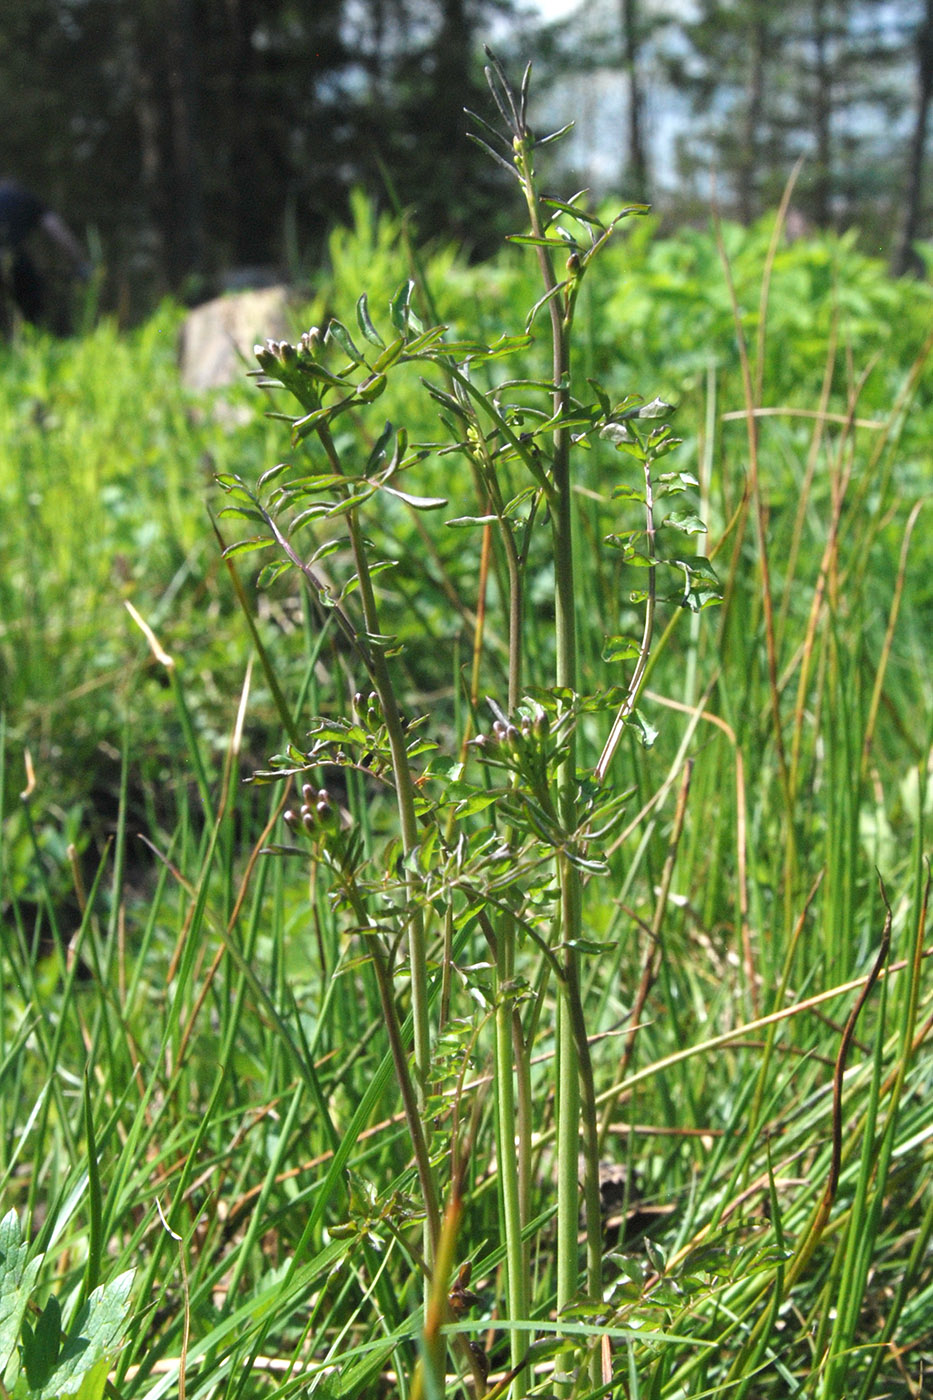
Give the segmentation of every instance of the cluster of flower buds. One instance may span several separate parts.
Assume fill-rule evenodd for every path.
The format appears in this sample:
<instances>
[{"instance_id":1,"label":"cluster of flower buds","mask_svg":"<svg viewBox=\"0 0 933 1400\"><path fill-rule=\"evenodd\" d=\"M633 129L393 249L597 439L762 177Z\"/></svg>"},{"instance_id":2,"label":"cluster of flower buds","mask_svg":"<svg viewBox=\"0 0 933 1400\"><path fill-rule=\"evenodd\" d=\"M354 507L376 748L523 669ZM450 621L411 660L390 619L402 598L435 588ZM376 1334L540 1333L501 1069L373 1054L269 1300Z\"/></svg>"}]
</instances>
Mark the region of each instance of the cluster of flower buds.
<instances>
[{"instance_id":1,"label":"cluster of flower buds","mask_svg":"<svg viewBox=\"0 0 933 1400\"><path fill-rule=\"evenodd\" d=\"M319 327L312 327L300 337L297 348L290 341L282 340L266 339L263 343L254 345L254 353L262 369L271 374L288 367L294 366L301 358L312 359L316 358L322 337Z\"/></svg>"},{"instance_id":2,"label":"cluster of flower buds","mask_svg":"<svg viewBox=\"0 0 933 1400\"><path fill-rule=\"evenodd\" d=\"M294 363L297 358L297 352L293 344L287 341L277 341L273 339L267 339L261 344L254 345L254 354L263 370L270 373L275 373L283 367Z\"/></svg>"},{"instance_id":3,"label":"cluster of flower buds","mask_svg":"<svg viewBox=\"0 0 933 1400\"><path fill-rule=\"evenodd\" d=\"M372 691L368 693L356 692L353 699L354 708L361 724L365 724L371 732L376 730L383 722L383 714L382 707L376 692Z\"/></svg>"},{"instance_id":4,"label":"cluster of flower buds","mask_svg":"<svg viewBox=\"0 0 933 1400\"><path fill-rule=\"evenodd\" d=\"M532 751L539 750L548 737L550 727L547 714L540 706L535 705L532 714L523 713L518 716L518 724L504 718L496 718L489 734L479 734L473 742L484 757L507 762L511 759L519 762Z\"/></svg>"},{"instance_id":5,"label":"cluster of flower buds","mask_svg":"<svg viewBox=\"0 0 933 1400\"><path fill-rule=\"evenodd\" d=\"M300 353L311 358L315 358L322 342L322 335L319 327L313 326L300 337L298 349Z\"/></svg>"},{"instance_id":6,"label":"cluster of flower buds","mask_svg":"<svg viewBox=\"0 0 933 1400\"><path fill-rule=\"evenodd\" d=\"M326 788L315 789L307 783L302 786L303 803L298 813L291 809L285 811L283 818L287 826L296 833L302 831L313 838L333 834L341 829L340 813L333 803Z\"/></svg>"},{"instance_id":7,"label":"cluster of flower buds","mask_svg":"<svg viewBox=\"0 0 933 1400\"><path fill-rule=\"evenodd\" d=\"M553 754L554 746L548 714L535 702L525 702L512 720L501 714L496 718L489 733L479 734L472 743L484 761L510 769L545 808L550 806L549 762Z\"/></svg>"}]
</instances>

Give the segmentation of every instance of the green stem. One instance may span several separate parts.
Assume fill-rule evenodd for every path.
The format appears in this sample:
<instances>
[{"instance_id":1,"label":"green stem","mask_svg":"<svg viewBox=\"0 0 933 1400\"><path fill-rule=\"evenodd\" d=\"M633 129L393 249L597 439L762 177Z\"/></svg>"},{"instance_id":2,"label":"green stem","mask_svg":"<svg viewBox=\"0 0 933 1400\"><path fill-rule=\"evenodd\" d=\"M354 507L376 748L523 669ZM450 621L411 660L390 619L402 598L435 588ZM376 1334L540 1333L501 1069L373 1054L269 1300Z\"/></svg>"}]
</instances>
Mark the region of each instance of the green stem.
<instances>
[{"instance_id":1,"label":"green stem","mask_svg":"<svg viewBox=\"0 0 933 1400\"><path fill-rule=\"evenodd\" d=\"M415 805L415 790L395 691L382 646L373 639L380 634L379 616L368 563L365 541L361 531L357 512L351 509L347 514L347 524L357 576L370 656L370 675L380 702L390 750L403 851L407 855L418 845L419 833ZM415 1083L418 1109L423 1113L427 1095L431 1052L425 923L417 891L412 888L408 926L408 952L411 989ZM317 430L321 443L335 472L343 474L339 455L328 427L324 424ZM431 1229L430 1204L426 1198L425 1257L429 1275L432 1269L438 1230Z\"/></svg>"},{"instance_id":2,"label":"green stem","mask_svg":"<svg viewBox=\"0 0 933 1400\"><path fill-rule=\"evenodd\" d=\"M431 1248L425 1259L429 1282L440 1233L440 1211L422 1119L421 1106L410 1073L394 996L390 964L378 934L366 934L365 939L375 972L379 997L394 1067L402 1098L404 1111L426 1209L425 1238ZM340 877L343 890L361 927L365 928L370 921L365 902L351 877L343 872Z\"/></svg>"},{"instance_id":3,"label":"green stem","mask_svg":"<svg viewBox=\"0 0 933 1400\"><path fill-rule=\"evenodd\" d=\"M514 930L502 929L496 941L498 996L495 1019L497 1110L499 1170L505 1232L508 1313L510 1320L524 1321L529 1315L523 1232L521 1177L516 1150L516 1121L512 1043L513 1009L507 990L514 973ZM530 1341L529 1334L517 1327L509 1330L511 1368L522 1367ZM520 1400L525 1391L524 1370L513 1381L511 1389L512 1400Z\"/></svg>"},{"instance_id":4,"label":"green stem","mask_svg":"<svg viewBox=\"0 0 933 1400\"><path fill-rule=\"evenodd\" d=\"M557 1313L572 1302L578 1293L579 1269L577 1236L579 1209L578 1165L581 1143L581 1107L587 1244L587 1290L593 1298L601 1295L601 1231L598 1178L598 1129L595 1095L581 997L577 946L582 930L582 888L577 867L563 852L558 859L562 983L558 1009L557 1152L558 1156ZM556 685L572 694L577 687L570 441L568 430L559 424L554 433L550 498L555 578ZM560 419L570 408L570 335L577 282L573 271L562 299L549 248L540 243L535 247L550 314L552 338L553 414ZM577 826L576 744L573 730L557 774L558 810L565 837L571 840ZM523 131L515 142L516 163L525 196L533 237L544 238L532 163L532 138Z\"/></svg>"}]
</instances>

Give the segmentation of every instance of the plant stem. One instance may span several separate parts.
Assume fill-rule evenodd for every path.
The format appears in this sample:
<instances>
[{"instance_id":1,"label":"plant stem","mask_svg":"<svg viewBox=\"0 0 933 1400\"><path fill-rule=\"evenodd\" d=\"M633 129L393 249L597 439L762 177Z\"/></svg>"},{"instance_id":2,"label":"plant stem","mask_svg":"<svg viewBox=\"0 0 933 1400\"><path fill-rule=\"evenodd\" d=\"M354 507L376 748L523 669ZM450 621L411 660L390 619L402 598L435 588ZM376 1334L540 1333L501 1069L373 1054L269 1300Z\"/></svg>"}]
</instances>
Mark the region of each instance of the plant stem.
<instances>
[{"instance_id":1,"label":"plant stem","mask_svg":"<svg viewBox=\"0 0 933 1400\"><path fill-rule=\"evenodd\" d=\"M414 787L396 695L382 646L374 640L380 633L379 618L365 544L356 510L347 511L347 525L359 583L359 589L371 658L370 675L380 703L390 749L403 850L408 855L419 842ZM412 890L408 923L408 952L411 989L415 1076L417 1107L423 1114L427 1092L431 1053L425 928L423 911L416 890ZM438 1230L431 1228L430 1202L426 1199L425 1257L429 1275L432 1269ZM322 445L335 472L343 474L340 459L328 427L323 424L318 431Z\"/></svg>"},{"instance_id":2,"label":"plant stem","mask_svg":"<svg viewBox=\"0 0 933 1400\"><path fill-rule=\"evenodd\" d=\"M513 1009L508 989L514 973L514 930L502 928L496 941L497 985L498 996L495 1019L496 1076L499 1172L502 1196L506 1253L508 1313L511 1320L526 1320L529 1311L525 1251L522 1235L523 1225L521 1178L517 1163L515 1101L512 1045ZM521 1367L528 1349L530 1338L527 1332L513 1327L509 1333L511 1367ZM512 1382L511 1392L512 1400L519 1400L526 1390L523 1370Z\"/></svg>"},{"instance_id":3,"label":"plant stem","mask_svg":"<svg viewBox=\"0 0 933 1400\"><path fill-rule=\"evenodd\" d=\"M601 1294L601 1231L598 1178L598 1130L594 1088L581 999L577 945L582 931L582 892L579 870L563 851L556 862L560 886L561 992L558 1005L557 1112L558 1200L557 1227L557 1314L577 1297L579 1279L578 1232L579 1204L578 1167L581 1144L581 1105L587 1245L587 1290L593 1298ZM569 431L559 423L554 432L550 500L555 577L556 686L572 694L576 691L576 643L570 447ZM570 336L576 288L574 271L562 300L549 248L539 243L535 248L548 303L552 336L553 413L559 420L570 408ZM573 728L557 774L558 810L564 837L571 840L577 826L576 743ZM541 240L544 235L532 163L533 138L523 131L516 143L516 164L524 191L533 236Z\"/></svg>"}]
</instances>

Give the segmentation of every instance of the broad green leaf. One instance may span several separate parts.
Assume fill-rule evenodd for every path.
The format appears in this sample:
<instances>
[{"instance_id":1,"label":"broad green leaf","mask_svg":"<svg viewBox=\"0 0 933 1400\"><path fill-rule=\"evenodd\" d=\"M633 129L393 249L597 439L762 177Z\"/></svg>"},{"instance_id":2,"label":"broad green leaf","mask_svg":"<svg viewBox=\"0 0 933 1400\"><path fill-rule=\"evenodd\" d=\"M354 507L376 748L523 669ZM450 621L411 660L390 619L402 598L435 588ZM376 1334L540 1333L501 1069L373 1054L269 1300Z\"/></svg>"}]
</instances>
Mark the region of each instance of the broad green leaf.
<instances>
[{"instance_id":1,"label":"broad green leaf","mask_svg":"<svg viewBox=\"0 0 933 1400\"><path fill-rule=\"evenodd\" d=\"M133 1270L119 1275L108 1284L95 1289L79 1312L60 1351L57 1355L50 1373L39 1387L32 1386L33 1400L53 1400L57 1397L79 1395L89 1372L95 1371L101 1362L108 1366L122 1343L127 1317L129 1295L134 1276ZM52 1349L50 1344L44 1354L50 1357ZM36 1343L42 1320L36 1330ZM50 1317L49 1330L54 1319Z\"/></svg>"},{"instance_id":2,"label":"broad green leaf","mask_svg":"<svg viewBox=\"0 0 933 1400\"><path fill-rule=\"evenodd\" d=\"M640 643L634 638L622 636L614 636L606 639L602 652L603 660L609 663L616 663L622 661L637 659L640 653Z\"/></svg>"},{"instance_id":3,"label":"broad green leaf","mask_svg":"<svg viewBox=\"0 0 933 1400\"><path fill-rule=\"evenodd\" d=\"M23 1237L16 1211L10 1210L0 1223L0 1378L5 1371L19 1339L21 1326L43 1257L39 1255L27 1262L28 1242Z\"/></svg>"},{"instance_id":4,"label":"broad green leaf","mask_svg":"<svg viewBox=\"0 0 933 1400\"><path fill-rule=\"evenodd\" d=\"M41 1394L50 1381L59 1359L61 1347L62 1323L60 1304L53 1294L48 1299L34 1327L24 1319L22 1329L22 1349L23 1365L28 1386L31 1392Z\"/></svg>"},{"instance_id":5,"label":"broad green leaf","mask_svg":"<svg viewBox=\"0 0 933 1400\"><path fill-rule=\"evenodd\" d=\"M622 422L608 422L602 428L599 435L604 440L608 441L617 446L624 444L631 443L633 439L631 431Z\"/></svg>"},{"instance_id":6,"label":"broad green leaf","mask_svg":"<svg viewBox=\"0 0 933 1400\"><path fill-rule=\"evenodd\" d=\"M701 518L694 513L676 511L671 513L662 520L661 524L678 530L688 534L698 534L706 532L706 527Z\"/></svg>"},{"instance_id":7,"label":"broad green leaf","mask_svg":"<svg viewBox=\"0 0 933 1400\"><path fill-rule=\"evenodd\" d=\"M85 1374L76 1395L76 1400L100 1400L105 1391L111 1362L111 1358L105 1355L93 1366Z\"/></svg>"},{"instance_id":8,"label":"broad green leaf","mask_svg":"<svg viewBox=\"0 0 933 1400\"><path fill-rule=\"evenodd\" d=\"M635 416L640 419L652 419L664 416L675 411L673 405L659 398L655 398L638 409Z\"/></svg>"},{"instance_id":9,"label":"broad green leaf","mask_svg":"<svg viewBox=\"0 0 933 1400\"><path fill-rule=\"evenodd\" d=\"M638 486L630 484L623 484L613 489L612 496L613 499L628 499L635 500L643 504L645 503L645 488L642 486Z\"/></svg>"}]
</instances>

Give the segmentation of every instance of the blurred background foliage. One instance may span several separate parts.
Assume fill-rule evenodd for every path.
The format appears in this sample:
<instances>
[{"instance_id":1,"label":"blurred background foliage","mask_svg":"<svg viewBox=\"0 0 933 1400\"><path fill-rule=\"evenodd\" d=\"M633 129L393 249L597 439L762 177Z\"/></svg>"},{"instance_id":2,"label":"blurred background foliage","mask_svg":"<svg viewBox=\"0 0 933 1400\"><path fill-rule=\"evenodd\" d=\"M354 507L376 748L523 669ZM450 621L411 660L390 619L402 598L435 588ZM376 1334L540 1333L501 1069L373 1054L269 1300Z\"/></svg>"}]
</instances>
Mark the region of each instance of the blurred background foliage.
<instances>
[{"instance_id":1,"label":"blurred background foliage","mask_svg":"<svg viewBox=\"0 0 933 1400\"><path fill-rule=\"evenodd\" d=\"M464 106L490 112L482 71L482 44L491 42L509 62L536 61L535 99L542 124L578 121L561 177L599 193L651 198L668 225L708 208L713 174L722 208L746 224L774 205L798 156L805 160L795 195L795 220L800 228L861 228L870 247L901 271L917 264L911 245L930 233L930 203L924 180L933 54L933 0L796 0L777 7L759 0L539 0L235 0L20 0L0 13L0 172L29 186L89 238L106 273L103 303L124 321L139 319L167 290L196 301L236 270L315 281L328 232L347 217L350 191L360 186L381 206L414 207L420 238L455 238L471 260L488 255L515 224L514 186L464 138Z\"/></svg>"},{"instance_id":2,"label":"blurred background foliage","mask_svg":"<svg viewBox=\"0 0 933 1400\"><path fill-rule=\"evenodd\" d=\"M6 811L14 813L25 776L17 756L27 747L60 828L73 826L94 849L106 838L116 804L125 724L129 725L141 829L172 828L175 790L191 784L172 685L122 604L132 601L184 675L192 723L206 751L224 751L242 686L245 644L242 619L206 515L221 505L214 474L233 471L251 480L288 450L281 424L263 415L280 407L245 377L209 395L186 388L177 367L178 305L166 301L156 315L127 334L105 318L82 337L58 341L26 328L14 344L0 345L0 491L4 520L0 577L0 678L7 731ZM805 494L815 522L831 509L834 475L821 468L808 479L818 386L827 379L824 455L831 461L857 387L858 451L866 466L862 503L883 499L889 465L870 466L883 424L895 415L898 493L905 510L927 493L933 397L928 373L915 385L909 413L897 417L897 404L930 332L933 293L928 282L890 279L884 261L857 250L854 235L824 234L778 246L773 265L763 347L767 408L782 410L762 420L772 528L778 538L792 540L798 503ZM747 451L740 369L731 304L713 231L689 228L661 238L656 217L634 221L603 253L599 284L583 284L576 374L598 377L613 396L659 394L676 405L683 463L718 462L707 522L716 537L739 501ZM391 626L404 639L412 696L431 695L439 724L451 699L451 676L438 671L439 639L462 624L462 658L469 656L471 628L451 612L450 599L473 597L479 541L399 508L380 519L384 555L398 560L384 603ZM352 307L363 287L378 321L413 257L402 221L353 194L350 221L330 232L313 297L294 307L294 332ZM526 251L508 246L483 263L471 263L453 244L436 242L418 264L453 335L519 333L534 295L534 269ZM252 586L262 555L237 561L258 610L258 627L292 693L301 691L314 624L289 580L256 594ZM746 338L756 343L762 270L776 229L774 214L746 228L731 222L721 228ZM926 548L918 533L911 579L910 664L903 677L905 715L921 704L926 667L915 668L933 605L932 570L919 560ZM582 524L594 545L619 522L610 496L620 468L617 454L595 452L583 466ZM395 375L378 404L378 419L406 425L413 441L437 441L435 410L413 375ZM261 766L279 737L275 710L258 672L254 679L241 769ZM875 533L869 575L884 601L893 586L904 516L897 511ZM418 468L418 490L458 500L469 489L455 460L431 454ZM626 582L605 569L594 574L595 599L606 635L624 624ZM899 767L920 756L907 721L887 733ZM544 557L532 567L531 596L550 611L550 562ZM508 374L540 373L541 335ZM606 684L603 661L584 656L585 689ZM674 648L669 664L673 686L683 660ZM888 606L880 600L875 614L880 637ZM310 720L317 696L305 689Z\"/></svg>"}]
</instances>

